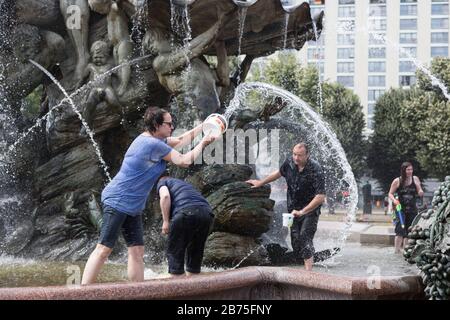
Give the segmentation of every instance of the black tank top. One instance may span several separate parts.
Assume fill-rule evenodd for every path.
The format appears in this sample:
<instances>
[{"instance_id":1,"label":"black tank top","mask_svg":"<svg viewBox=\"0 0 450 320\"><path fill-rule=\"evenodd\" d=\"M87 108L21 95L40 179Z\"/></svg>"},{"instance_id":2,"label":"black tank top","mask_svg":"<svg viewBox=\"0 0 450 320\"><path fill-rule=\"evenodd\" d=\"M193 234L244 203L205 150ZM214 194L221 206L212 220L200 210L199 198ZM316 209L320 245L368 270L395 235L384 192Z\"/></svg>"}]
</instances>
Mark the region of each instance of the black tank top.
<instances>
[{"instance_id":1,"label":"black tank top","mask_svg":"<svg viewBox=\"0 0 450 320\"><path fill-rule=\"evenodd\" d=\"M402 186L402 182L400 177L400 185L397 191L402 208L404 212L412 213L416 213L417 211L416 200L417 193L416 186L413 178L411 183L407 186Z\"/></svg>"}]
</instances>

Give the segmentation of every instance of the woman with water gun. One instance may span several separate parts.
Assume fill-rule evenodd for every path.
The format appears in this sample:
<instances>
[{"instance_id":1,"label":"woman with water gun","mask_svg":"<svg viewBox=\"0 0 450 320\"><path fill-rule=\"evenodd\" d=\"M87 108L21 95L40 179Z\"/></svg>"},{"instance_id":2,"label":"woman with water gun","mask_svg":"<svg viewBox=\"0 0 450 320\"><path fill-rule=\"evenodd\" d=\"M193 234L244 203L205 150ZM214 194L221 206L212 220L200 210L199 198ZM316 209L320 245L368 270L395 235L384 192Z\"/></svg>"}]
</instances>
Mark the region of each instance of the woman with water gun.
<instances>
[{"instance_id":1,"label":"woman with water gun","mask_svg":"<svg viewBox=\"0 0 450 320\"><path fill-rule=\"evenodd\" d=\"M417 196L422 197L424 193L421 186L421 183L418 177L413 175L413 165L409 162L404 162L401 166L401 172L400 177L397 178L392 182L389 193L389 197L392 201L395 214L395 252L400 253L405 246L407 241L408 228L410 227L413 220L417 214L418 210L416 202Z\"/></svg>"}]
</instances>

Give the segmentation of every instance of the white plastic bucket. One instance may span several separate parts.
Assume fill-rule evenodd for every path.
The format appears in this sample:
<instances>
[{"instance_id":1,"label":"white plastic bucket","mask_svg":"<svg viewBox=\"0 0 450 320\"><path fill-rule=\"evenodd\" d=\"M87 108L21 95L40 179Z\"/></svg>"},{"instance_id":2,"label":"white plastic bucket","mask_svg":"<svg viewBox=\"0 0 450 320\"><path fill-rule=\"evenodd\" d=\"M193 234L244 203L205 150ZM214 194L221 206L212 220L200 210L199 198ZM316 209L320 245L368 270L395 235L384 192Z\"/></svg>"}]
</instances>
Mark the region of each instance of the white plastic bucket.
<instances>
[{"instance_id":1,"label":"white plastic bucket","mask_svg":"<svg viewBox=\"0 0 450 320\"><path fill-rule=\"evenodd\" d=\"M292 214L288 213L283 213L283 226L286 227L291 227L293 223L293 219L294 217Z\"/></svg>"},{"instance_id":2,"label":"white plastic bucket","mask_svg":"<svg viewBox=\"0 0 450 320\"><path fill-rule=\"evenodd\" d=\"M224 133L227 129L228 125L226 118L222 115L215 113L207 117L203 123L203 132L205 136L207 135L211 135L217 138L218 137Z\"/></svg>"}]
</instances>

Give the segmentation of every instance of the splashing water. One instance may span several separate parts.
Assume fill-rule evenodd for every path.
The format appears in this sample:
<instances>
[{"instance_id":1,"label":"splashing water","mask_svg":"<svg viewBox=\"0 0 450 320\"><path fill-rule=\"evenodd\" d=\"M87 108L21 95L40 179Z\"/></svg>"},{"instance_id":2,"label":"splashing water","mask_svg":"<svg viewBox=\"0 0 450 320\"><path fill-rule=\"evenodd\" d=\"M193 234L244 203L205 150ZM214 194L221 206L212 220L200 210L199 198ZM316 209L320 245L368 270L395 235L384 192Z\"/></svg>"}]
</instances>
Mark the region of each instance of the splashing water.
<instances>
[{"instance_id":1,"label":"splashing water","mask_svg":"<svg viewBox=\"0 0 450 320\"><path fill-rule=\"evenodd\" d=\"M64 88L54 77L51 73L38 63L31 59L29 61L47 75L58 87L63 93L68 100L73 110L77 115L85 129L89 137L94 148L98 158L105 173L109 181L111 181L111 177L108 171L108 167L105 162L101 155L99 147L97 143L94 139L93 133L79 111L76 107L73 101L68 94Z\"/></svg>"},{"instance_id":2,"label":"splashing water","mask_svg":"<svg viewBox=\"0 0 450 320\"><path fill-rule=\"evenodd\" d=\"M8 147L8 151L4 154L1 155L0 161L6 161L9 154L14 151L17 146L32 132L41 126L44 122L52 113L53 111L62 106L73 98L89 89L98 82L102 81L106 77L110 75L123 66L128 65L134 64L151 56L150 54L149 54L123 63L109 70L98 76L94 79L85 84L61 100L58 104L54 106L43 116L39 119L37 119L35 124L32 126L16 140L13 144Z\"/></svg>"},{"instance_id":3,"label":"splashing water","mask_svg":"<svg viewBox=\"0 0 450 320\"><path fill-rule=\"evenodd\" d=\"M326 188L327 194L338 195L344 190L349 191L350 196L342 200L341 205L346 209L346 214L343 228L334 240L335 247L343 248L346 240L350 233L350 229L355 219L358 196L357 185L351 168L347 160L343 149L335 134L326 122L302 100L289 92L277 87L263 83L243 83L237 89L234 97L230 104L229 108L226 112L226 116L230 116L239 108L244 108L254 109L268 104L279 103L280 98L285 106L283 110L270 118L279 122L278 129L285 129L284 132L294 138L294 142L300 137L310 144L312 158L320 163L326 175ZM286 156L290 154L291 149L294 143L286 138L280 137L280 144L278 152ZM256 127L260 127L265 124L255 120L252 124ZM274 170L279 169L278 165Z\"/></svg>"},{"instance_id":4,"label":"splashing water","mask_svg":"<svg viewBox=\"0 0 450 320\"><path fill-rule=\"evenodd\" d=\"M191 62L189 57L190 53L190 42L192 39L192 32L190 24L190 20L188 8L189 3L187 2L181 3L171 0L171 28L173 32L171 36L171 46L173 51L178 50L176 42L175 37L181 38L183 43L181 50L185 58L187 63L186 67L183 71L183 82L185 87L183 92L189 92L189 76L192 71L192 67ZM190 95L186 95L187 100L185 102L190 105L193 105L193 100Z\"/></svg>"},{"instance_id":5,"label":"splashing water","mask_svg":"<svg viewBox=\"0 0 450 320\"><path fill-rule=\"evenodd\" d=\"M285 15L284 33L283 46L283 50L287 49L286 48L287 43L288 27L289 20L290 14L286 12Z\"/></svg>"},{"instance_id":6,"label":"splashing water","mask_svg":"<svg viewBox=\"0 0 450 320\"><path fill-rule=\"evenodd\" d=\"M238 66L238 74L237 83L239 86L240 82L240 75L241 69L240 62L241 48L243 35L244 31L245 23L247 12L248 7L240 7L239 10L239 28L238 33L239 31L238 40L238 50L237 54Z\"/></svg>"},{"instance_id":7,"label":"splashing water","mask_svg":"<svg viewBox=\"0 0 450 320\"><path fill-rule=\"evenodd\" d=\"M318 57L316 65L318 73L318 80L317 97L319 108L320 115L321 114L323 114L323 104L322 83L321 77L320 58L320 53L323 49L322 45L316 45L316 53ZM319 36L317 27L316 22L312 18L312 23L316 42L317 43Z\"/></svg>"}]
</instances>

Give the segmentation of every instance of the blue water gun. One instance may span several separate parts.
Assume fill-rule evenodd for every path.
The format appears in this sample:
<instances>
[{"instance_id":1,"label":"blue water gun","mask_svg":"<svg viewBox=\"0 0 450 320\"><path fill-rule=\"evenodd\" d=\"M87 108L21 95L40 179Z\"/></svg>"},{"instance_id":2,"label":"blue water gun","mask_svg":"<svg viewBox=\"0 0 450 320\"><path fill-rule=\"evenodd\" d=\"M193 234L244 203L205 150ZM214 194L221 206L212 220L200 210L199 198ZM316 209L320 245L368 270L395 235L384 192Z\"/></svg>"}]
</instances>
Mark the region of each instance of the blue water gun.
<instances>
[{"instance_id":1,"label":"blue water gun","mask_svg":"<svg viewBox=\"0 0 450 320\"><path fill-rule=\"evenodd\" d=\"M398 205L397 204L395 208L396 210L397 216L399 217L400 223L403 229L405 229L405 225L404 218L402 210L402 207L400 203ZM398 200L398 196L396 196L395 199Z\"/></svg>"}]
</instances>

